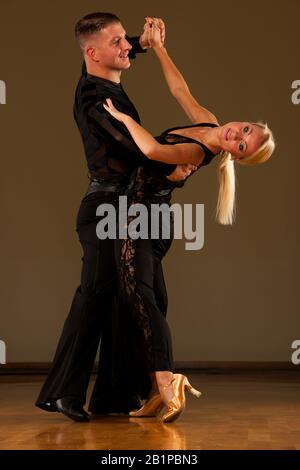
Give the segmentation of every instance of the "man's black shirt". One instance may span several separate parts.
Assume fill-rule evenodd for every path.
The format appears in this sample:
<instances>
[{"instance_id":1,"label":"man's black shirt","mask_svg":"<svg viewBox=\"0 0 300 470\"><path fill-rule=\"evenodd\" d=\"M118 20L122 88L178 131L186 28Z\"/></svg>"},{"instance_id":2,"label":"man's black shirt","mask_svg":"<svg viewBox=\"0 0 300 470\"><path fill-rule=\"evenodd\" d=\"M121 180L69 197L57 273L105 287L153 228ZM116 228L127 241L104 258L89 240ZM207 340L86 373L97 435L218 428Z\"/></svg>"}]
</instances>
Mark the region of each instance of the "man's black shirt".
<instances>
[{"instance_id":1,"label":"man's black shirt","mask_svg":"<svg viewBox=\"0 0 300 470\"><path fill-rule=\"evenodd\" d=\"M109 80L88 74L84 69L76 89L74 108L74 117L82 137L88 167L91 177L99 177L109 181L120 181L120 179L127 179L135 168L140 165L147 167L151 172L161 176L170 175L176 167L175 165L151 161L142 153L135 143L124 125L115 119L104 109L103 104L107 98L111 98L117 109L131 116L136 122L140 123L138 112L124 90L121 83L116 83ZM130 57L133 58L137 52L143 52L139 45L138 38L126 38L133 46L130 52Z\"/></svg>"}]
</instances>

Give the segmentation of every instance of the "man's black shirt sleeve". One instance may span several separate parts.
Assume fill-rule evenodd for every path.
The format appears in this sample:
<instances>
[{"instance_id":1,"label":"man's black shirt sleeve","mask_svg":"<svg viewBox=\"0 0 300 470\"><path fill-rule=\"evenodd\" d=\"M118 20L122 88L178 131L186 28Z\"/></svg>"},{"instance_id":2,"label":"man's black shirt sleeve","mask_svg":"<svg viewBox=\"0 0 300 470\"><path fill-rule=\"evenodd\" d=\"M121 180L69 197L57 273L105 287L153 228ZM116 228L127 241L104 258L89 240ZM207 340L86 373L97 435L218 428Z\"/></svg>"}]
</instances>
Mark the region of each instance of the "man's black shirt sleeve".
<instances>
[{"instance_id":1,"label":"man's black shirt sleeve","mask_svg":"<svg viewBox=\"0 0 300 470\"><path fill-rule=\"evenodd\" d=\"M124 125L111 116L103 107L103 102L106 100L101 100L96 103L96 105L91 107L89 111L89 116L94 123L95 128L101 133L107 142L114 141L117 148L118 146L118 153L122 152L124 161L125 159L129 165L147 165L160 176L167 176L171 174L177 166L173 164L169 164L157 161L152 161L148 159L134 142Z\"/></svg>"},{"instance_id":2,"label":"man's black shirt sleeve","mask_svg":"<svg viewBox=\"0 0 300 470\"><path fill-rule=\"evenodd\" d=\"M147 49L143 49L140 44L139 42L140 36L130 37L126 36L127 41L131 44L132 48L129 53L129 58L133 58L133 60L136 56L136 53L143 53L147 52Z\"/></svg>"}]
</instances>

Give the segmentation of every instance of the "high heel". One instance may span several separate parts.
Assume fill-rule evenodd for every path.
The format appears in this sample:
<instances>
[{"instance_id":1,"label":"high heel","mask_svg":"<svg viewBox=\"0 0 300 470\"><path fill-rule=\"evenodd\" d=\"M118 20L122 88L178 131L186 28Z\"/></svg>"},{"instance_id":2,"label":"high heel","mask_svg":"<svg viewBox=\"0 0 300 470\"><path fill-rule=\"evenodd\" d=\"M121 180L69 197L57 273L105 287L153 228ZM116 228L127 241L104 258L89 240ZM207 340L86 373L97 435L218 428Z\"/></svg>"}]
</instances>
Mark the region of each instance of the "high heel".
<instances>
[{"instance_id":1,"label":"high heel","mask_svg":"<svg viewBox=\"0 0 300 470\"><path fill-rule=\"evenodd\" d=\"M155 395L154 395L149 399L147 399L143 406L139 409L135 411L130 411L129 414L132 417L153 417L157 415L161 410L164 406L164 404L162 401L160 394L159 393Z\"/></svg>"},{"instance_id":2,"label":"high heel","mask_svg":"<svg viewBox=\"0 0 300 470\"><path fill-rule=\"evenodd\" d=\"M201 396L201 392L194 388L192 386L186 376L179 374L174 374L169 384L164 386L163 389L173 384L174 396L167 405L167 411L163 414L161 419L164 423L175 421L181 414L185 408L186 397L185 399L185 389L198 398Z\"/></svg>"}]
</instances>

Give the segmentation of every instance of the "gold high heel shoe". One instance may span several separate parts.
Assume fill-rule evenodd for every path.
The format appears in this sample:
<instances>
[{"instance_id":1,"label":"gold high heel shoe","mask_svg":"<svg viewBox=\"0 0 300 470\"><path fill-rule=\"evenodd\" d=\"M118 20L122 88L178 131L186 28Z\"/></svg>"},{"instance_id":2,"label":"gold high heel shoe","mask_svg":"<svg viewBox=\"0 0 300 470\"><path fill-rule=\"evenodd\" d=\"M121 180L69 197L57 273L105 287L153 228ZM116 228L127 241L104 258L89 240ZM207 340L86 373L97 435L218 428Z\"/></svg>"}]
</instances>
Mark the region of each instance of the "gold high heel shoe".
<instances>
[{"instance_id":1,"label":"gold high heel shoe","mask_svg":"<svg viewBox=\"0 0 300 470\"><path fill-rule=\"evenodd\" d=\"M146 400L146 401L141 408L135 411L130 411L129 414L132 417L153 417L157 415L165 405L162 401L160 394L159 393L155 395L154 395L149 399Z\"/></svg>"},{"instance_id":2,"label":"gold high heel shoe","mask_svg":"<svg viewBox=\"0 0 300 470\"><path fill-rule=\"evenodd\" d=\"M166 423L171 422L177 419L184 410L186 401L185 396L185 389L198 398L201 396L201 392L192 387L187 377L181 374L173 374L173 378L171 379L170 383L162 387L165 388L172 384L174 392L174 397L170 401L167 406L167 411L162 416L162 421Z\"/></svg>"}]
</instances>

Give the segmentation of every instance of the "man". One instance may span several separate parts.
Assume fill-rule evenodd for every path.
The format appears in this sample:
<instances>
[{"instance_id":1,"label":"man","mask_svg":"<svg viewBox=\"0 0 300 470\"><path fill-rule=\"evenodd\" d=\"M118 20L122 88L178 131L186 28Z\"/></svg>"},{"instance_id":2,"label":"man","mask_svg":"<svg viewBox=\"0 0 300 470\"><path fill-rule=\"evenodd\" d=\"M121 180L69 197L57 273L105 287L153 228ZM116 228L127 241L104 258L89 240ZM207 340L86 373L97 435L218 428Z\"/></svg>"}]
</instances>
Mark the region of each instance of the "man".
<instances>
[{"instance_id":1,"label":"man","mask_svg":"<svg viewBox=\"0 0 300 470\"><path fill-rule=\"evenodd\" d=\"M105 111L102 105L106 98L111 97L119 109L131 115L139 123L138 113L126 94L120 82L122 72L130 67L130 57L134 58L136 53L144 52L147 47L147 30L138 38L128 38L119 18L109 13L93 13L82 18L76 25L75 34L83 53L86 67L77 85L74 108L74 116L82 137L90 176L90 183L86 194L82 201L78 212L76 229L83 249L81 284L76 290L68 317L66 319L51 368L36 403L37 406L47 411L59 411L75 421L88 421L90 417L83 407L85 403L87 389L101 335L105 329L109 332L110 315L117 290L116 267L114 256L114 239L99 240L96 234L96 226L101 218L96 215L96 208L103 203L118 204L118 196L128 184L131 173L139 165L152 165L152 169L173 180L182 179L186 176L180 167L149 161L136 146L125 128ZM118 401L119 409L110 409L109 411L128 411L139 406L137 397L130 395L130 388L123 395L123 402ZM163 298L164 283L161 271L156 282L158 297ZM164 27L161 21L161 34L164 35Z\"/></svg>"}]
</instances>

